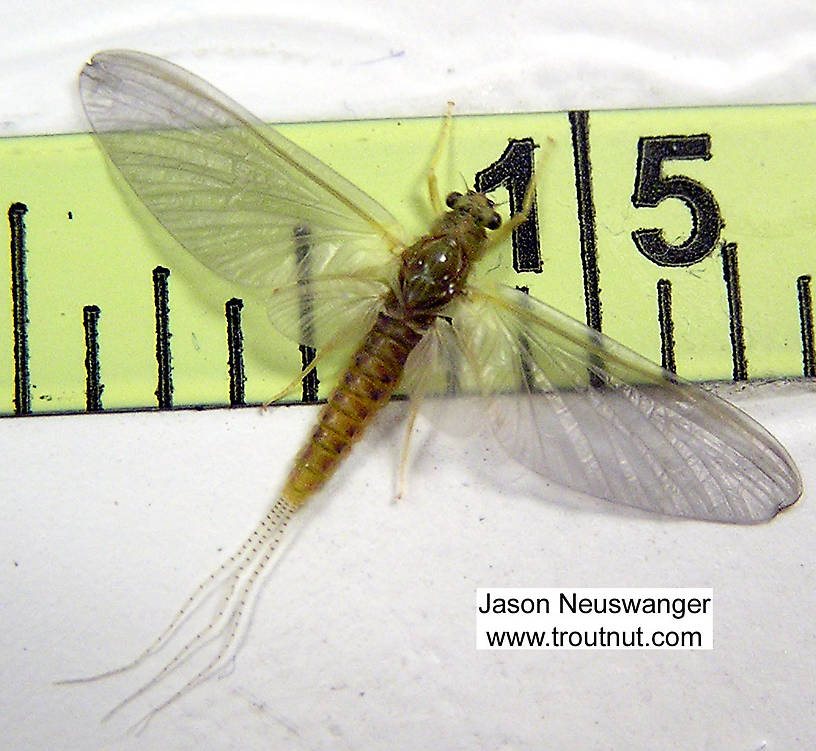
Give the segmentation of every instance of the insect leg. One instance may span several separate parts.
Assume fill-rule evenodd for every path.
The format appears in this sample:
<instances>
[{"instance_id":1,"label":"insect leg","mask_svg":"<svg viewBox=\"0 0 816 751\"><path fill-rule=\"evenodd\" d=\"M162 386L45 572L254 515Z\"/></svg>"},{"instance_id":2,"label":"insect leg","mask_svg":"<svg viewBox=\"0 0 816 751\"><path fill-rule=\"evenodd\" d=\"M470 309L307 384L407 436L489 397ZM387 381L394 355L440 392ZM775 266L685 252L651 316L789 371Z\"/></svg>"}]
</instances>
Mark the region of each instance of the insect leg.
<instances>
[{"instance_id":1,"label":"insect leg","mask_svg":"<svg viewBox=\"0 0 816 751\"><path fill-rule=\"evenodd\" d=\"M300 371L296 378L289 383L282 389L261 405L262 410L265 410L292 391L302 382L305 377L317 367L318 363L322 358L331 349L322 349L312 360L307 367Z\"/></svg>"},{"instance_id":2,"label":"insect leg","mask_svg":"<svg viewBox=\"0 0 816 751\"><path fill-rule=\"evenodd\" d=\"M398 489L395 501L401 500L405 494L406 486L406 476L409 459L409 455L410 441L419 409L416 401L412 401L402 448L398 477Z\"/></svg>"},{"instance_id":3,"label":"insect leg","mask_svg":"<svg viewBox=\"0 0 816 751\"><path fill-rule=\"evenodd\" d=\"M485 249L489 250L500 244L511 235L514 230L526 221L533 209L536 197L536 189L542 170L535 170L526 189L521 209L497 230L490 234ZM555 145L555 141L548 137L541 150L539 164L549 157Z\"/></svg>"},{"instance_id":4,"label":"insect leg","mask_svg":"<svg viewBox=\"0 0 816 751\"><path fill-rule=\"evenodd\" d=\"M496 230L489 235L485 248L487 250L491 249L502 243L511 235L513 231L527 220L533 208L536 194L536 187L538 180L539 172L534 172L526 189L522 205L521 210L511 217Z\"/></svg>"},{"instance_id":5,"label":"insect leg","mask_svg":"<svg viewBox=\"0 0 816 751\"><path fill-rule=\"evenodd\" d=\"M334 351L338 345L340 345L346 332L341 332L325 344L321 346L319 351L309 364L309 365L300 371L296 377L280 391L267 401L260 406L264 410L292 391L300 385L303 379L318 366L319 362L327 355Z\"/></svg>"},{"instance_id":6,"label":"insect leg","mask_svg":"<svg viewBox=\"0 0 816 751\"><path fill-rule=\"evenodd\" d=\"M455 103L449 100L447 107L442 127L429 168L427 176L427 180L430 200L434 213L438 215L444 211L444 205L439 192L438 183L435 170L440 160L442 152L449 135L452 112Z\"/></svg>"}]
</instances>

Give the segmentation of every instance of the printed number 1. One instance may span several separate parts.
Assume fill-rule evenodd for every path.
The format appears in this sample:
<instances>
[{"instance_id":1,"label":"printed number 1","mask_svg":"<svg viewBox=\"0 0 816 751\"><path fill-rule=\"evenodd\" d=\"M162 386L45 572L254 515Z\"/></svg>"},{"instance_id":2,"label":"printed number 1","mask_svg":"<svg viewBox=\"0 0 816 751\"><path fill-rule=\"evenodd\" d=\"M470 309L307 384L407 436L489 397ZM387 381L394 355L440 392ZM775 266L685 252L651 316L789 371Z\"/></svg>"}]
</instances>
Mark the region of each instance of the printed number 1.
<instances>
[{"instance_id":1,"label":"printed number 1","mask_svg":"<svg viewBox=\"0 0 816 751\"><path fill-rule=\"evenodd\" d=\"M532 138L511 139L501 156L494 162L476 174L474 184L475 191L489 192L503 186L508 190L510 215L516 214L521 208L527 187L533 176L535 143ZM539 242L539 226L535 198L528 220L512 232L513 265L516 272L530 272L539 273L543 270Z\"/></svg>"}]
</instances>

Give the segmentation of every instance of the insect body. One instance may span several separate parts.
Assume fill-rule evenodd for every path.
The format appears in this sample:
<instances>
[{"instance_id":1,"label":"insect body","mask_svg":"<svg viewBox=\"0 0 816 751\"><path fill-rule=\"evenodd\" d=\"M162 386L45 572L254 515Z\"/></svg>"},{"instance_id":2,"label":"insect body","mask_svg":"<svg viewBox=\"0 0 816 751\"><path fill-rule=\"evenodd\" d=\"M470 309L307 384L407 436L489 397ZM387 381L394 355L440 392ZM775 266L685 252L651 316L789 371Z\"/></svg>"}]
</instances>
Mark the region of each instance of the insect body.
<instances>
[{"instance_id":1,"label":"insect body","mask_svg":"<svg viewBox=\"0 0 816 751\"><path fill-rule=\"evenodd\" d=\"M80 74L80 91L85 109L101 144L126 181L163 226L200 262L225 278L265 299L272 324L293 340L326 349L354 348L349 365L322 411L311 437L299 454L278 500L236 553L200 585L160 637L132 663L105 675L126 671L159 650L214 589L219 595L215 613L148 684L115 708L113 712L183 667L193 675L148 717L214 673L234 651L245 612L263 571L269 568L291 517L328 479L354 442L399 384L433 420L450 406L475 413L479 424L490 425L512 458L562 485L602 498L654 511L705 520L750 523L768 520L801 496L801 479L788 453L769 433L739 410L515 288L472 282L471 268L525 219L534 199L530 189L521 212L503 224L491 201L483 193L449 194L444 213L434 178L429 177L430 198L439 215L426 236L406 244L392 215L362 191L201 80L166 62L141 53L119 51L98 53ZM189 668L201 648L212 648L201 668ZM347 332L368 331L355 350Z\"/></svg>"},{"instance_id":2,"label":"insect body","mask_svg":"<svg viewBox=\"0 0 816 751\"><path fill-rule=\"evenodd\" d=\"M354 441L392 394L397 386L409 355L433 325L436 316L455 296L463 293L471 264L479 258L487 241L485 228L498 229L502 221L489 198L479 193L469 192L465 195L451 193L446 201L451 210L437 220L430 232L403 251L397 286L384 300L384 308L359 349L355 352L338 385L321 411L315 431L296 458L290 475L281 496L294 505L300 505L327 480Z\"/></svg>"}]
</instances>

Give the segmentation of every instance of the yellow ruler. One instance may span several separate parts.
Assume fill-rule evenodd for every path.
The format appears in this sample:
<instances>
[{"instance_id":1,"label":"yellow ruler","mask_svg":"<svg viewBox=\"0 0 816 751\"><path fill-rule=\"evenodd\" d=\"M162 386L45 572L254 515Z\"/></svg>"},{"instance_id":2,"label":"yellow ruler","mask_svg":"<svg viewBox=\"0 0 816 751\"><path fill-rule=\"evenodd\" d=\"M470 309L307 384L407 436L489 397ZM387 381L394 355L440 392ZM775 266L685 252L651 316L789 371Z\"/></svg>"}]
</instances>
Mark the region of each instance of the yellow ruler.
<instances>
[{"instance_id":1,"label":"yellow ruler","mask_svg":"<svg viewBox=\"0 0 816 751\"><path fill-rule=\"evenodd\" d=\"M454 117L452 138L438 170L442 190L461 190L466 184L488 192L508 210L519 204L534 163L540 173L536 220L523 225L506 249L487 262L491 277L516 285L694 381L815 375L811 278L815 266L816 106L804 105ZM5 362L0 378L1 412L9 415L255 404L264 402L295 377L307 353L274 332L262 303L242 294L188 257L117 180L91 135L8 138L0 141L0 188L9 224L8 309L0 324ZM424 180L441 120L434 118L288 125L279 129L381 202L416 236L427 230L431 217ZM304 384L305 400L324 397L326 385Z\"/></svg>"}]
</instances>

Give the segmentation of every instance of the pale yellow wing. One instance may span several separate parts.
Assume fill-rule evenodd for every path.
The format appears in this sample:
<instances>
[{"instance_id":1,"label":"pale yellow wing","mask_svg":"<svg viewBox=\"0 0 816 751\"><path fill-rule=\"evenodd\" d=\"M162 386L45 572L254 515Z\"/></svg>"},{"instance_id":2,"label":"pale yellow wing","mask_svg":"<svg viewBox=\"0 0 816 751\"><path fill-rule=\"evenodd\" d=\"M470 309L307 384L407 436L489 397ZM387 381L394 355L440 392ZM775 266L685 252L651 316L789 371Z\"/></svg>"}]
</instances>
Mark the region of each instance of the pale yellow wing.
<instances>
[{"instance_id":1,"label":"pale yellow wing","mask_svg":"<svg viewBox=\"0 0 816 751\"><path fill-rule=\"evenodd\" d=\"M324 279L321 290L333 290L327 298L347 300L359 291L369 300L385 292L396 276L402 236L397 222L383 207L325 164L259 120L206 82L162 59L131 51L98 52L80 73L80 92L85 111L104 149L132 189L163 226L199 261L225 278L269 296L269 308L275 311L275 294L297 297L296 288ZM317 304L313 299L313 316L354 327L360 305ZM301 321L280 314L272 319L287 336L303 339ZM312 337L320 337L320 326L312 325ZM345 291L347 278L354 279Z\"/></svg>"},{"instance_id":2,"label":"pale yellow wing","mask_svg":"<svg viewBox=\"0 0 816 751\"><path fill-rule=\"evenodd\" d=\"M764 428L734 406L659 367L612 340L539 301L509 287L475 288L454 302L423 344L425 362L409 361L406 383L427 402L429 418L468 425L489 424L512 458L560 484L610 501L668 514L723 522L750 523L767 520L798 499L802 491L801 478L789 454Z\"/></svg>"}]
</instances>

